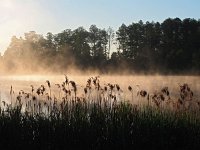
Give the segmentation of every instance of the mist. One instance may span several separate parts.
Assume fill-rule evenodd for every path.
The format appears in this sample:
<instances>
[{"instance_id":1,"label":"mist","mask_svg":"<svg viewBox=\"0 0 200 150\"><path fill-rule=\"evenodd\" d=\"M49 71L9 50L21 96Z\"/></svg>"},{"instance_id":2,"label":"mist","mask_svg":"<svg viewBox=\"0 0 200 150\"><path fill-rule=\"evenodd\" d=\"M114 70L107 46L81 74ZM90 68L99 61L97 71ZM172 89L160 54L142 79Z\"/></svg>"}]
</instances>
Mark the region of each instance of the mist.
<instances>
[{"instance_id":1,"label":"mist","mask_svg":"<svg viewBox=\"0 0 200 150\"><path fill-rule=\"evenodd\" d=\"M116 32L111 27L107 28L100 28L93 24L87 30L83 27L79 27L73 30L71 29L67 29L55 34L49 32L45 35L31 31L27 32L21 37L13 36L9 45L0 59L1 68L0 72L6 74L62 74L68 72L75 74L77 73L84 74L96 73L101 74L146 74L177 75L199 75L200 59L199 51L200 45L198 44L199 34L199 20L188 18L182 20L178 18L169 18L161 22L145 22L141 21L127 25L122 24ZM189 34L184 34L187 30ZM174 23L177 26L173 26Z\"/></svg>"}]
</instances>

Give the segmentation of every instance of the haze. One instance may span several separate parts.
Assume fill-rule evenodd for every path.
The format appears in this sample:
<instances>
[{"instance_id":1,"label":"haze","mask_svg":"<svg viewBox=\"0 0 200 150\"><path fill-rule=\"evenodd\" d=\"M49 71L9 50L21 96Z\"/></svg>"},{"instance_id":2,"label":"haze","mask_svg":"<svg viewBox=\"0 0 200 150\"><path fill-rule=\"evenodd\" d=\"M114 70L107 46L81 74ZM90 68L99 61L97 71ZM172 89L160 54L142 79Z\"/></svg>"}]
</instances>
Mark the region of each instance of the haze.
<instances>
[{"instance_id":1,"label":"haze","mask_svg":"<svg viewBox=\"0 0 200 150\"><path fill-rule=\"evenodd\" d=\"M156 0L152 1L146 0L128 0L124 1L118 0L102 0L96 1L88 0L84 1L80 0L58 0L60 1L52 0L1 0L0 3L0 52L3 53L9 45L10 40L13 35L19 36L23 36L24 33L30 31L35 31L44 35L48 32L56 33L61 31L67 28L75 29L79 26L83 26L87 28L92 24L96 24L97 26L106 28L110 26L116 29L123 23L130 23L134 21L136 22L140 20L147 21L162 21L168 17L193 18L198 19L200 12L199 8L200 2L197 0L175 0L177 1L171 0L166 1Z\"/></svg>"}]
</instances>

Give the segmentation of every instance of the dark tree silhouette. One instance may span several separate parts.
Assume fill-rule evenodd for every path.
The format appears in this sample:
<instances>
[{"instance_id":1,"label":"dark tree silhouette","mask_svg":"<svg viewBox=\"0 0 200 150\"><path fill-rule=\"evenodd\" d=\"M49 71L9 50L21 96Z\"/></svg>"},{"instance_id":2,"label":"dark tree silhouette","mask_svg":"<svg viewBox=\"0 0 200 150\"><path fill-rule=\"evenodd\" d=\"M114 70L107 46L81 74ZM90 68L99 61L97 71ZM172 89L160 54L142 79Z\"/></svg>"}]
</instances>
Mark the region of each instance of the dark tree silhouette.
<instances>
[{"instance_id":1,"label":"dark tree silhouette","mask_svg":"<svg viewBox=\"0 0 200 150\"><path fill-rule=\"evenodd\" d=\"M55 34L48 32L45 37L33 31L24 34L24 37L17 38L16 35L12 37L10 44L4 54L0 59L1 68L3 65L10 71L16 70L18 66L26 71L28 69L33 70L39 66L51 70L58 71L69 68L72 63L78 66L82 69L92 68L96 68L102 71L110 71L110 68L120 69L125 68L131 71L137 71L150 72L159 71L162 73L178 73L194 71L199 72L200 68L200 20L197 20L189 18L182 20L178 18L168 18L161 23L157 22L146 22L140 21L136 23L132 23L129 25L122 24L115 34L111 27L104 29L99 28L95 25L90 26L89 30L84 29L83 27L79 27L75 30L67 29L59 33ZM116 43L117 49L111 52L111 47L114 42Z\"/></svg>"}]
</instances>

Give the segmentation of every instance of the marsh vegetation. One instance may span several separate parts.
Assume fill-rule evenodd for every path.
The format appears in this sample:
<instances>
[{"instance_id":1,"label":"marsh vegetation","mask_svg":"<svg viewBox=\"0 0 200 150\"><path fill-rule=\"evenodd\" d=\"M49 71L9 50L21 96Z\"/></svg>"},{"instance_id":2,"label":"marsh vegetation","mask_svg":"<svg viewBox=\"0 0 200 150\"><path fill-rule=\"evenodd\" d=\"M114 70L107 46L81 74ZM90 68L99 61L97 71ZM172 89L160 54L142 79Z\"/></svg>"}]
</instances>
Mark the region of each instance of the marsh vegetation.
<instances>
[{"instance_id":1,"label":"marsh vegetation","mask_svg":"<svg viewBox=\"0 0 200 150\"><path fill-rule=\"evenodd\" d=\"M13 148L22 149L29 147L35 149L74 149L82 147L89 149L103 149L107 148L114 149L126 149L132 147L141 149L146 147L150 148L171 149L169 148L189 149L187 148L195 149L199 148L200 132L200 103L198 98L195 94L197 89L193 89L191 84L185 83L181 83L177 84L177 91L171 90L170 87L160 85L160 88L156 87L156 91L150 91L142 85L135 84L130 82L124 86L119 84L122 80L118 79L117 83L107 80L111 82L104 82L104 77L99 76L85 77L86 81L80 83L71 79L68 75L64 75L61 80L52 82L47 79L43 80L42 84L35 85L31 84L25 89L17 89L12 85L9 91L8 102L1 98L0 121L0 145L5 149ZM151 85L152 90L155 85Z\"/></svg>"}]
</instances>

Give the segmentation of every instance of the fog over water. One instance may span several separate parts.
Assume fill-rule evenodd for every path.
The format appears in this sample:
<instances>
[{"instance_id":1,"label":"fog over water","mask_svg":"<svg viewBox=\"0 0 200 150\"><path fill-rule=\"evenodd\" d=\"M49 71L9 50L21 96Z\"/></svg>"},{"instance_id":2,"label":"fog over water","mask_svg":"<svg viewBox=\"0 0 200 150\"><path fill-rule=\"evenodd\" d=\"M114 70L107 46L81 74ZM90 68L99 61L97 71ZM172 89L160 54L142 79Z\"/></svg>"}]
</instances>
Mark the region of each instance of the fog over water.
<instances>
[{"instance_id":1,"label":"fog over water","mask_svg":"<svg viewBox=\"0 0 200 150\"><path fill-rule=\"evenodd\" d=\"M145 90L150 93L157 91L166 86L169 88L169 91L173 99L177 99L179 96L179 85L186 83L190 86L191 89L194 93L194 99L199 101L200 95L200 76L170 76L148 75L149 76L141 75L126 75L120 76L116 75L112 76L106 75L101 75L100 78L100 83L101 87L105 87L104 86L109 83L114 84L119 84L122 92L122 98L126 100L131 100L130 96L130 92L128 90L128 86L132 86L134 95L136 95L138 90ZM10 76L0 76L0 84L1 100L9 103L10 99L10 92L11 84L13 89L15 98L17 96L20 90L30 93L31 89L30 85L33 85L36 89L44 84L47 89L46 79L50 81L52 89L52 95L58 98L58 87L54 84L60 84L65 81L65 75L44 76L46 75L24 75L14 76L8 75ZM84 90L83 90L86 85L88 78L89 78L95 75L88 76L90 75L68 75L69 80L72 80L76 82L78 91L78 96L82 96L84 94Z\"/></svg>"}]
</instances>

